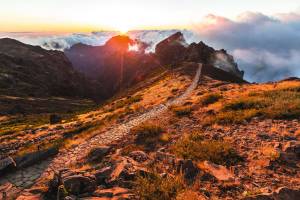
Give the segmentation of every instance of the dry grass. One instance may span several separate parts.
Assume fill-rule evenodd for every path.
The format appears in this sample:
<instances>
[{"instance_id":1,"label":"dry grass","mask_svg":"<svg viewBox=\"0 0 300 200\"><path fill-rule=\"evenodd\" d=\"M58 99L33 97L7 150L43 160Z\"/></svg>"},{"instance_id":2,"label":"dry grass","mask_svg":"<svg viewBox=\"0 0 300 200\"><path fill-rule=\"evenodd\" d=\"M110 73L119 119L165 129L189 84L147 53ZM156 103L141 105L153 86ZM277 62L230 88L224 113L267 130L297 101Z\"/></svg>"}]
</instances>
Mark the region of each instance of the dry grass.
<instances>
[{"instance_id":1,"label":"dry grass","mask_svg":"<svg viewBox=\"0 0 300 200\"><path fill-rule=\"evenodd\" d=\"M135 182L134 193L138 196L140 200L169 200L176 199L176 198L178 194L179 193L184 190L185 186L184 180L183 180L182 176L177 175L172 177L170 176L164 177L166 178L161 177L158 173L153 173L150 175L145 177L139 176Z\"/></svg>"},{"instance_id":2,"label":"dry grass","mask_svg":"<svg viewBox=\"0 0 300 200\"><path fill-rule=\"evenodd\" d=\"M300 117L300 84L297 86L289 87L281 85L280 87L264 90L258 90L249 92L242 94L238 97L223 101L220 109L218 110L216 115L207 117L205 121L206 124L210 124L217 123L221 124L238 123L248 120L254 117L258 117L272 119L294 119Z\"/></svg>"},{"instance_id":3,"label":"dry grass","mask_svg":"<svg viewBox=\"0 0 300 200\"><path fill-rule=\"evenodd\" d=\"M217 93L213 94L209 94L205 95L201 98L201 104L204 106L206 106L217 102L224 97L221 97L223 96Z\"/></svg>"},{"instance_id":4,"label":"dry grass","mask_svg":"<svg viewBox=\"0 0 300 200\"><path fill-rule=\"evenodd\" d=\"M186 116L190 115L192 112L192 107L190 106L175 106L177 107L172 107L171 109L175 114L175 115L179 117Z\"/></svg>"},{"instance_id":5,"label":"dry grass","mask_svg":"<svg viewBox=\"0 0 300 200\"><path fill-rule=\"evenodd\" d=\"M146 150L152 150L156 148L156 147L169 141L169 137L167 133L164 133L164 132L163 128L157 125L151 124L149 124L145 123L147 124L142 124L138 126L133 128L131 131L135 136L136 134L135 144L141 146Z\"/></svg>"},{"instance_id":6,"label":"dry grass","mask_svg":"<svg viewBox=\"0 0 300 200\"><path fill-rule=\"evenodd\" d=\"M176 200L201 200L204 199L200 197L199 193L196 192L192 190L186 190L182 192L176 197Z\"/></svg>"},{"instance_id":7,"label":"dry grass","mask_svg":"<svg viewBox=\"0 0 300 200\"><path fill-rule=\"evenodd\" d=\"M197 161L202 161L207 160L217 164L228 165L234 164L240 160L240 158L235 150L230 143L224 141L218 140L207 140L203 139L201 133L192 133L192 134L185 136L173 145L172 150L176 155L185 159L191 159Z\"/></svg>"}]
</instances>

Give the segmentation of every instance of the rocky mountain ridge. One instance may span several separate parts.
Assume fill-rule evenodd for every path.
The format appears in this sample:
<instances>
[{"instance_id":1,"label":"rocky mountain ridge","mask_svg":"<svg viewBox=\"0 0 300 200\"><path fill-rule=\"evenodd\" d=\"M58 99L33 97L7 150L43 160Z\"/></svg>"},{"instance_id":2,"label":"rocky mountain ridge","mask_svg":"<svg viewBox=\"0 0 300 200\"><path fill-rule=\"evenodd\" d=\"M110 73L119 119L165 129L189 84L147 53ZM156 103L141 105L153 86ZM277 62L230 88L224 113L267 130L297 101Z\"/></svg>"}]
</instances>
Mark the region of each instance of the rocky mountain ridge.
<instances>
[{"instance_id":1,"label":"rocky mountain ridge","mask_svg":"<svg viewBox=\"0 0 300 200\"><path fill-rule=\"evenodd\" d=\"M68 59L61 51L48 51L36 46L27 45L12 39L5 38L0 40L0 95L23 96L33 96L37 97L58 96L81 97L92 97L92 89L91 84L87 81L83 75L75 71Z\"/></svg>"}]
</instances>

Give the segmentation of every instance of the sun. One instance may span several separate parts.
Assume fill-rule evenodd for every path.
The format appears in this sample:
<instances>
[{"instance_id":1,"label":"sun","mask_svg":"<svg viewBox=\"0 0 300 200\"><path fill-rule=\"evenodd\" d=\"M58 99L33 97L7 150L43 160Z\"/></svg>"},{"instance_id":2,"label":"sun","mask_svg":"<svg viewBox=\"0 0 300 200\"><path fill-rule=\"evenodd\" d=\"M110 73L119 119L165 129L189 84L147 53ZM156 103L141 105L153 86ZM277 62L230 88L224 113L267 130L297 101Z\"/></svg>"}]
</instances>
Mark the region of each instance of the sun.
<instances>
[{"instance_id":1,"label":"sun","mask_svg":"<svg viewBox=\"0 0 300 200\"><path fill-rule=\"evenodd\" d=\"M128 33L129 29L128 27L124 26L118 28L119 31L122 35L126 35Z\"/></svg>"},{"instance_id":2,"label":"sun","mask_svg":"<svg viewBox=\"0 0 300 200\"><path fill-rule=\"evenodd\" d=\"M120 32L121 35L126 35L130 30L130 26L124 23L123 23L121 24L120 24L116 26L115 27L116 30Z\"/></svg>"}]
</instances>

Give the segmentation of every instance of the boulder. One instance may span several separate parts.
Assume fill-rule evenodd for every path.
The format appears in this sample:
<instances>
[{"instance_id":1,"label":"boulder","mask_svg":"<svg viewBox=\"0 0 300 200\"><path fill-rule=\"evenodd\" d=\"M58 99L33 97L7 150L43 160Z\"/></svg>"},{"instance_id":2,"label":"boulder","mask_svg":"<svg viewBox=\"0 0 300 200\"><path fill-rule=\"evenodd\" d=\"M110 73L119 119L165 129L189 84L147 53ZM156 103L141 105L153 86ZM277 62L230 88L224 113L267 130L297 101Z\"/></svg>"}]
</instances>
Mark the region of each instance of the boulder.
<instances>
[{"instance_id":1,"label":"boulder","mask_svg":"<svg viewBox=\"0 0 300 200\"><path fill-rule=\"evenodd\" d=\"M16 164L14 160L12 160L14 159L10 157L6 157L0 160L0 175L4 173L9 170L14 169L16 166Z\"/></svg>"},{"instance_id":2,"label":"boulder","mask_svg":"<svg viewBox=\"0 0 300 200\"><path fill-rule=\"evenodd\" d=\"M300 196L300 189L292 189L285 187L280 187L282 188L278 188L275 192L271 193L261 194L249 197L244 198L243 200L298 200Z\"/></svg>"},{"instance_id":3,"label":"boulder","mask_svg":"<svg viewBox=\"0 0 300 200\"><path fill-rule=\"evenodd\" d=\"M111 174L113 171L112 167L105 167L95 172L94 175L98 184L101 185L105 185L107 184L107 180L109 179Z\"/></svg>"},{"instance_id":4,"label":"boulder","mask_svg":"<svg viewBox=\"0 0 300 200\"><path fill-rule=\"evenodd\" d=\"M221 165L217 165L208 161L204 161L204 162L198 164L198 167L208 173L209 173L217 179L217 180L222 181L231 181L235 179L234 175L225 167Z\"/></svg>"},{"instance_id":5,"label":"boulder","mask_svg":"<svg viewBox=\"0 0 300 200\"><path fill-rule=\"evenodd\" d=\"M141 166L137 162L130 158L126 157L121 157L116 161L114 169L110 176L110 178L108 182L108 184L121 186L126 188L130 188L132 185L132 181L138 176L145 176L149 175L149 173L147 169Z\"/></svg>"},{"instance_id":6,"label":"boulder","mask_svg":"<svg viewBox=\"0 0 300 200\"><path fill-rule=\"evenodd\" d=\"M300 142L298 141L289 141L285 146L284 144L283 151L287 153L292 153L296 154L297 157L300 158Z\"/></svg>"},{"instance_id":7,"label":"boulder","mask_svg":"<svg viewBox=\"0 0 300 200\"><path fill-rule=\"evenodd\" d=\"M277 151L279 152L279 156L277 160L277 161L282 162L292 167L296 167L298 162L300 158L300 142L296 141L291 141L289 142L283 146L282 151Z\"/></svg>"},{"instance_id":8,"label":"boulder","mask_svg":"<svg viewBox=\"0 0 300 200\"><path fill-rule=\"evenodd\" d=\"M145 152L141 151L134 151L130 153L129 156L130 157L136 161L139 162L144 162L149 159L147 154Z\"/></svg>"},{"instance_id":9,"label":"boulder","mask_svg":"<svg viewBox=\"0 0 300 200\"><path fill-rule=\"evenodd\" d=\"M97 187L96 182L93 178L80 175L73 175L75 176L70 176L63 179L62 182L67 192L71 194L76 195L87 193L93 193L96 189Z\"/></svg>"},{"instance_id":10,"label":"boulder","mask_svg":"<svg viewBox=\"0 0 300 200\"><path fill-rule=\"evenodd\" d=\"M39 150L35 152L29 153L22 156L17 157L16 156L15 161L17 168L27 167L34 164L38 162L46 159L57 154L58 152L58 147L54 147L47 149L43 150Z\"/></svg>"},{"instance_id":11,"label":"boulder","mask_svg":"<svg viewBox=\"0 0 300 200\"><path fill-rule=\"evenodd\" d=\"M277 189L273 194L274 199L277 200L299 200L300 198L300 189L291 189L284 187L280 187L282 188Z\"/></svg>"},{"instance_id":12,"label":"boulder","mask_svg":"<svg viewBox=\"0 0 300 200\"><path fill-rule=\"evenodd\" d=\"M74 195L78 195L88 193L92 193L96 190L97 186L95 177L93 176L84 176L80 174L69 169L60 169L57 173L56 171L53 178L48 184L48 190L46 194L46 197L50 199L58 196L63 197L65 197L65 191L69 194Z\"/></svg>"},{"instance_id":13,"label":"boulder","mask_svg":"<svg viewBox=\"0 0 300 200\"><path fill-rule=\"evenodd\" d=\"M95 148L94 148L88 153L87 158L88 161L91 162L101 161L110 151L111 149L111 147L107 146L100 146Z\"/></svg>"}]
</instances>

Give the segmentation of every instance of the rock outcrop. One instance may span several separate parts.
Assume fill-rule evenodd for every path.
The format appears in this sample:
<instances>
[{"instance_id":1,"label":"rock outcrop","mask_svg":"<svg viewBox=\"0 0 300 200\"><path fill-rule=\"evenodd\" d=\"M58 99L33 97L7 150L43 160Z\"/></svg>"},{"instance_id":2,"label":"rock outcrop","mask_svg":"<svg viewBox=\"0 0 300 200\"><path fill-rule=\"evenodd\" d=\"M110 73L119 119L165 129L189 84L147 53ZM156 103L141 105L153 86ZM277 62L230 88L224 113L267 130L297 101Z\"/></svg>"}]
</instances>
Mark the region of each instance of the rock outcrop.
<instances>
[{"instance_id":1,"label":"rock outcrop","mask_svg":"<svg viewBox=\"0 0 300 200\"><path fill-rule=\"evenodd\" d=\"M240 78L243 78L244 72L239 70L237 65L235 62L233 57L227 53L224 49L220 50L216 50L210 47L203 42L195 43L188 45L185 41L183 34L181 32L177 32L161 42L156 46L155 53L162 64L167 65L177 65L182 62L189 62L202 63L208 65L210 65L223 70L232 74Z\"/></svg>"}]
</instances>

